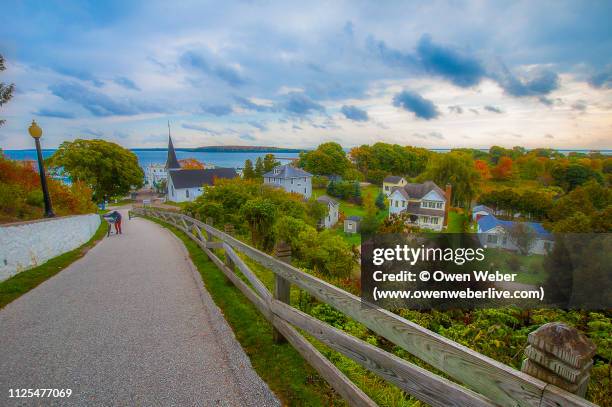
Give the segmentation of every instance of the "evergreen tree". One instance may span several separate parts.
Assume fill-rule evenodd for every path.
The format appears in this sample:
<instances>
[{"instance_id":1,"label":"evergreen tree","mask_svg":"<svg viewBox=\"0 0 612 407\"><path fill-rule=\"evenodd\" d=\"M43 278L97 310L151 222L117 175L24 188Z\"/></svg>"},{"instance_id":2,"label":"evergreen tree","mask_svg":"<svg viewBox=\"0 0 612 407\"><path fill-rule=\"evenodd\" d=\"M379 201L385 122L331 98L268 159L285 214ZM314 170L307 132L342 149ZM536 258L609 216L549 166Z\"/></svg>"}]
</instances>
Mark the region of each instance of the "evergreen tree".
<instances>
[{"instance_id":1,"label":"evergreen tree","mask_svg":"<svg viewBox=\"0 0 612 407\"><path fill-rule=\"evenodd\" d=\"M263 160L263 163L264 173L271 171L275 167L280 165L280 162L276 160L274 154L268 153L270 154L266 154Z\"/></svg>"},{"instance_id":2,"label":"evergreen tree","mask_svg":"<svg viewBox=\"0 0 612 407\"><path fill-rule=\"evenodd\" d=\"M252 161L248 158L245 162L243 172L243 178L246 179L252 179L256 178L256 176Z\"/></svg>"},{"instance_id":3,"label":"evergreen tree","mask_svg":"<svg viewBox=\"0 0 612 407\"><path fill-rule=\"evenodd\" d=\"M375 202L376 207L381 210L385 210L386 206L385 205L385 197L383 193L381 192L379 192Z\"/></svg>"},{"instance_id":4,"label":"evergreen tree","mask_svg":"<svg viewBox=\"0 0 612 407\"><path fill-rule=\"evenodd\" d=\"M354 184L353 199L355 203L361 204L362 200L361 190L360 183L356 181Z\"/></svg>"},{"instance_id":5,"label":"evergreen tree","mask_svg":"<svg viewBox=\"0 0 612 407\"><path fill-rule=\"evenodd\" d=\"M333 196L337 196L338 194L336 186L336 182L332 180L328 185L326 191L328 195Z\"/></svg>"},{"instance_id":6,"label":"evergreen tree","mask_svg":"<svg viewBox=\"0 0 612 407\"><path fill-rule=\"evenodd\" d=\"M265 172L264 169L263 161L262 161L261 157L258 157L256 161L255 168L255 175L257 178L261 178Z\"/></svg>"}]
</instances>

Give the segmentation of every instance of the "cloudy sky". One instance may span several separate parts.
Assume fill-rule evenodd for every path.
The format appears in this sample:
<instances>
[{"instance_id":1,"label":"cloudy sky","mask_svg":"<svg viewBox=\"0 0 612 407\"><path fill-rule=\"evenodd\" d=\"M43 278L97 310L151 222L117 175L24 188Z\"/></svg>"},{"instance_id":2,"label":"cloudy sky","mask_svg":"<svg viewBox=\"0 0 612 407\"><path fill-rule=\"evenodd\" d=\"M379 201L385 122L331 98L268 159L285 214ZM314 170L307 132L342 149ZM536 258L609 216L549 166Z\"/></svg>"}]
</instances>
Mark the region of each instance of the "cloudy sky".
<instances>
[{"instance_id":1,"label":"cloudy sky","mask_svg":"<svg viewBox=\"0 0 612 407\"><path fill-rule=\"evenodd\" d=\"M1 82L15 82L16 92L12 101L0 108L0 116L8 121L0 130L0 148L30 148L32 143L27 134L28 123L35 118L44 129L44 146L55 147L64 140L78 138L105 138L129 147L159 147L165 145L169 119L176 145L186 147L229 144L310 147L332 139L347 147L380 141L428 147L487 147L493 144L509 146L612 149L612 2L608 1L396 1L276 1L193 1L22 1L4 1L0 15L0 51L7 59L7 70L0 75Z\"/></svg>"}]
</instances>

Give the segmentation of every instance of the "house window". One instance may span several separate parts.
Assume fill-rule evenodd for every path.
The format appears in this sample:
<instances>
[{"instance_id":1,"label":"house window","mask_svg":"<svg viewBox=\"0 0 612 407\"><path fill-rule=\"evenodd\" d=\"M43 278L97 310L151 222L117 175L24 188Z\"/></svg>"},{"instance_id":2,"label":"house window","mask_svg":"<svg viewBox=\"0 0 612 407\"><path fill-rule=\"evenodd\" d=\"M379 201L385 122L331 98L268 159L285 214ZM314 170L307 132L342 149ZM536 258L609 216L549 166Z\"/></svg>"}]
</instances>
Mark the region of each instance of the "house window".
<instances>
[{"instance_id":1,"label":"house window","mask_svg":"<svg viewBox=\"0 0 612 407\"><path fill-rule=\"evenodd\" d=\"M185 191L186 194L186 197L189 198L189 189L186 189L186 193Z\"/></svg>"},{"instance_id":2,"label":"house window","mask_svg":"<svg viewBox=\"0 0 612 407\"><path fill-rule=\"evenodd\" d=\"M396 208L399 207L399 201L396 200L395 202L395 206Z\"/></svg>"},{"instance_id":3,"label":"house window","mask_svg":"<svg viewBox=\"0 0 612 407\"><path fill-rule=\"evenodd\" d=\"M497 236L492 234L488 234L487 237L487 243L497 244Z\"/></svg>"},{"instance_id":4,"label":"house window","mask_svg":"<svg viewBox=\"0 0 612 407\"><path fill-rule=\"evenodd\" d=\"M406 201L402 201L402 207L406 207Z\"/></svg>"},{"instance_id":5,"label":"house window","mask_svg":"<svg viewBox=\"0 0 612 407\"><path fill-rule=\"evenodd\" d=\"M423 216L421 219L423 223L429 223L430 220L429 216Z\"/></svg>"},{"instance_id":6,"label":"house window","mask_svg":"<svg viewBox=\"0 0 612 407\"><path fill-rule=\"evenodd\" d=\"M294 184L294 180L292 177L291 182L292 186Z\"/></svg>"}]
</instances>

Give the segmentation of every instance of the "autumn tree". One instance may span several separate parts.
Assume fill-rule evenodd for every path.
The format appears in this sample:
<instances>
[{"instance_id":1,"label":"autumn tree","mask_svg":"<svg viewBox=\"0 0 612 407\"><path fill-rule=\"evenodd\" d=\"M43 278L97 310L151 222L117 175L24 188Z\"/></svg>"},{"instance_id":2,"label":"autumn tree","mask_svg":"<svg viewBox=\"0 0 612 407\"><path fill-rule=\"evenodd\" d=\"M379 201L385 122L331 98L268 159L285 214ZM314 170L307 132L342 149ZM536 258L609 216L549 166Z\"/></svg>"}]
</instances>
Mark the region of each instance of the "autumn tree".
<instances>
[{"instance_id":1,"label":"autumn tree","mask_svg":"<svg viewBox=\"0 0 612 407\"><path fill-rule=\"evenodd\" d=\"M14 89L14 84L6 84L0 81L0 108L11 99ZM0 72L6 70L4 57L0 53ZM2 126L6 121L0 118L0 126Z\"/></svg>"},{"instance_id":2,"label":"autumn tree","mask_svg":"<svg viewBox=\"0 0 612 407\"><path fill-rule=\"evenodd\" d=\"M62 143L58 149L49 159L50 166L61 167L73 180L85 182L94 192L94 200L99 201L105 196L111 197L125 195L133 188L139 188L143 185L144 175L137 158L133 152L114 143L97 139L89 140L77 139L71 142L67 141Z\"/></svg>"},{"instance_id":3,"label":"autumn tree","mask_svg":"<svg viewBox=\"0 0 612 407\"><path fill-rule=\"evenodd\" d=\"M478 159L474 161L474 166L480 175L481 179L486 180L490 178L491 178L491 174L489 166L487 162L483 160L479 159Z\"/></svg>"},{"instance_id":4,"label":"autumn tree","mask_svg":"<svg viewBox=\"0 0 612 407\"><path fill-rule=\"evenodd\" d=\"M513 162L512 158L505 156L501 156L497 164L491 171L492 177L497 180L507 180L511 178L513 174Z\"/></svg>"},{"instance_id":5,"label":"autumn tree","mask_svg":"<svg viewBox=\"0 0 612 407\"><path fill-rule=\"evenodd\" d=\"M204 169L205 165L201 162L194 158L187 158L179 160L179 163L182 169Z\"/></svg>"}]
</instances>

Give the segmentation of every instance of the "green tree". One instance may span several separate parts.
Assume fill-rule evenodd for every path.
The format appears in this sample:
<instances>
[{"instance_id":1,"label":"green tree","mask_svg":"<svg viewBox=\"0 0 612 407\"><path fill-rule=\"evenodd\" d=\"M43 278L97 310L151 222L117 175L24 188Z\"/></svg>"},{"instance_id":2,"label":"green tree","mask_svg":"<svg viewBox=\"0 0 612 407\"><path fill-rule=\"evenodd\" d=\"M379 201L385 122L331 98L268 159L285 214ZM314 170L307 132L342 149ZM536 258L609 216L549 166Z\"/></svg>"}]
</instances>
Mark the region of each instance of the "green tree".
<instances>
[{"instance_id":1,"label":"green tree","mask_svg":"<svg viewBox=\"0 0 612 407\"><path fill-rule=\"evenodd\" d=\"M299 166L309 172L316 175L344 175L347 169L352 166L341 146L337 143L331 142L327 142L318 146L316 150L300 153Z\"/></svg>"},{"instance_id":2,"label":"green tree","mask_svg":"<svg viewBox=\"0 0 612 407\"><path fill-rule=\"evenodd\" d=\"M566 166L562 164L559 164L553 167L552 171L552 175L558 185L569 191L570 191L590 180L594 180L600 183L603 183L603 178L601 174L589 167L576 163L571 163Z\"/></svg>"},{"instance_id":3,"label":"green tree","mask_svg":"<svg viewBox=\"0 0 612 407\"><path fill-rule=\"evenodd\" d=\"M262 161L261 157L257 157L255 165L255 175L257 178L261 178L265 172L264 169L263 161Z\"/></svg>"},{"instance_id":4,"label":"green tree","mask_svg":"<svg viewBox=\"0 0 612 407\"><path fill-rule=\"evenodd\" d=\"M430 163L423 177L432 180L443 189L446 184L452 184L452 200L454 205L469 207L472 201L477 194L480 180L480 176L474 165L472 158L466 154L458 152L452 152L444 154L438 154Z\"/></svg>"},{"instance_id":5,"label":"green tree","mask_svg":"<svg viewBox=\"0 0 612 407\"><path fill-rule=\"evenodd\" d=\"M14 89L14 84L6 84L0 81L0 108L11 99ZM6 70L4 57L0 53L0 72ZM6 121L0 118L0 126L2 126Z\"/></svg>"},{"instance_id":6,"label":"green tree","mask_svg":"<svg viewBox=\"0 0 612 407\"><path fill-rule=\"evenodd\" d=\"M377 219L377 211L376 207L375 202L370 193L364 198L364 205L365 213L360 224L360 231L363 233L373 233L377 231L379 225Z\"/></svg>"},{"instance_id":7,"label":"green tree","mask_svg":"<svg viewBox=\"0 0 612 407\"><path fill-rule=\"evenodd\" d=\"M114 143L98 139L90 140L77 139L71 142L63 142L58 149L49 159L50 165L63 168L73 180L83 181L94 191L94 200L99 201L105 196L111 197L125 195L133 188L140 188L143 184L144 174L138 163L138 159L134 153Z\"/></svg>"},{"instance_id":8,"label":"green tree","mask_svg":"<svg viewBox=\"0 0 612 407\"><path fill-rule=\"evenodd\" d=\"M385 200L385 195L384 195L381 190L377 196L375 203L376 207L380 210L384 210L386 209Z\"/></svg>"},{"instance_id":9,"label":"green tree","mask_svg":"<svg viewBox=\"0 0 612 407\"><path fill-rule=\"evenodd\" d=\"M252 161L248 158L245 162L243 172L243 178L246 179L252 179L256 178L256 174L253 165Z\"/></svg>"},{"instance_id":10,"label":"green tree","mask_svg":"<svg viewBox=\"0 0 612 407\"><path fill-rule=\"evenodd\" d=\"M270 199L257 198L248 201L241 207L241 212L248 224L251 232L251 237L254 244L258 247L264 249L270 249L274 242L272 227L274 223L276 214L276 207Z\"/></svg>"},{"instance_id":11,"label":"green tree","mask_svg":"<svg viewBox=\"0 0 612 407\"><path fill-rule=\"evenodd\" d=\"M275 167L280 165L280 162L276 160L275 155L270 153L269 153L264 156L263 163L263 169L264 173L266 173L270 171Z\"/></svg>"}]
</instances>

